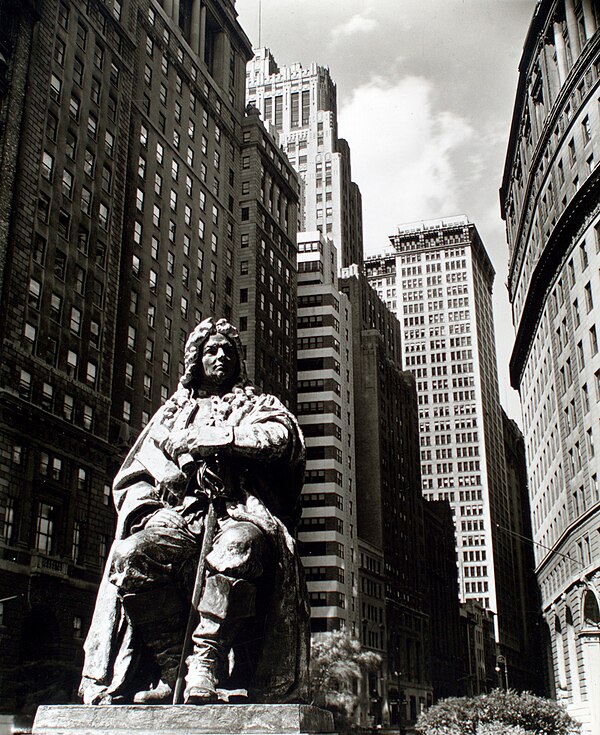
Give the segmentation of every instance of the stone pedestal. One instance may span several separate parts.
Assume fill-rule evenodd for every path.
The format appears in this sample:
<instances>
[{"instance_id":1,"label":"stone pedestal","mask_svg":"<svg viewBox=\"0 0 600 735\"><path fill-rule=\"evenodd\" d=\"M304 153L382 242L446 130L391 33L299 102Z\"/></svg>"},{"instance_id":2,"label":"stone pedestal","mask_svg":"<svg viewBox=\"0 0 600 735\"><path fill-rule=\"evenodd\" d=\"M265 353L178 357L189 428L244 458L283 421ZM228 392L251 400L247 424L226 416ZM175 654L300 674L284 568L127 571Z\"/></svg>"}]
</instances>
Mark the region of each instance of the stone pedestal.
<instances>
[{"instance_id":1,"label":"stone pedestal","mask_svg":"<svg viewBox=\"0 0 600 735\"><path fill-rule=\"evenodd\" d=\"M82 705L40 706L37 712L32 731L33 735L326 735L333 732L333 718L330 712L308 705L252 705L206 705L200 706L178 705L158 705L152 706L136 705L86 706Z\"/></svg>"}]
</instances>

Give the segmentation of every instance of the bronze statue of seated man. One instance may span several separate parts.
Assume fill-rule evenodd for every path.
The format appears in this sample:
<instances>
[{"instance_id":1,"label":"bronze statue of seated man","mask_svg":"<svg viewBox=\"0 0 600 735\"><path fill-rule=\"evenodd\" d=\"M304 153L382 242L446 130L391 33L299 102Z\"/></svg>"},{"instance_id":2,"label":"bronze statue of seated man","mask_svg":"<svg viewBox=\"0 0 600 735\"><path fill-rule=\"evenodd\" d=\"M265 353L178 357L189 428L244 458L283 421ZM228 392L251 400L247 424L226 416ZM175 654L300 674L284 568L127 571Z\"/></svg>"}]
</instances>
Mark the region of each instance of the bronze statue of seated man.
<instances>
[{"instance_id":1,"label":"bronze statue of seated man","mask_svg":"<svg viewBox=\"0 0 600 735\"><path fill-rule=\"evenodd\" d=\"M246 692L251 701L280 702L297 700L305 679L308 658L309 616L306 588L292 533L299 516L299 501L304 469L304 442L296 419L275 396L260 393L248 382L238 332L224 320L207 319L196 327L185 344L185 370L176 392L155 414L130 451L114 481L113 492L118 515L117 534L107 562L85 648L86 656L80 693L87 704L172 702L185 676L185 704L213 703L233 692Z\"/></svg>"}]
</instances>

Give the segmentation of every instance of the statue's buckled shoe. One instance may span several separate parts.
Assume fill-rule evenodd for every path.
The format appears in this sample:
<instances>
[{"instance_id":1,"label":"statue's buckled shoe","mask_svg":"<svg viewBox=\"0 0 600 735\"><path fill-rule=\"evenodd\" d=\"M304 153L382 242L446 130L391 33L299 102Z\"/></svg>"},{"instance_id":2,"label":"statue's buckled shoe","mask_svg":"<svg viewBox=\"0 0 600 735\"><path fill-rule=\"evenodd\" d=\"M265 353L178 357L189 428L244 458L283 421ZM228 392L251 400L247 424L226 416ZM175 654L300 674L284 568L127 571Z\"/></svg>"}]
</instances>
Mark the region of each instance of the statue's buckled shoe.
<instances>
[{"instance_id":1,"label":"statue's buckled shoe","mask_svg":"<svg viewBox=\"0 0 600 735\"><path fill-rule=\"evenodd\" d=\"M184 703L197 705L214 703L218 701L218 696L215 679L208 668L204 671L195 670L192 682L188 675L188 683L184 695Z\"/></svg>"}]
</instances>

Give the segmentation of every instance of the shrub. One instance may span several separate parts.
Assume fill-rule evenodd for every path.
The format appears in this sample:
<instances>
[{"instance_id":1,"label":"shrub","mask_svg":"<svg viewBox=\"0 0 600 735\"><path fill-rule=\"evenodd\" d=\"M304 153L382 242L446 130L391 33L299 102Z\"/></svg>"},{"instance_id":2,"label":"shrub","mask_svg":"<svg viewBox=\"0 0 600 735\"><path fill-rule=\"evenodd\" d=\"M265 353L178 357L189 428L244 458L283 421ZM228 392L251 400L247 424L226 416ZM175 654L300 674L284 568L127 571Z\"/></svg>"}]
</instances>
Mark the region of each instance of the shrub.
<instances>
[{"instance_id":1,"label":"shrub","mask_svg":"<svg viewBox=\"0 0 600 735\"><path fill-rule=\"evenodd\" d=\"M437 703L420 717L417 723L417 731L423 735L514 735L577 735L580 731L580 724L570 717L563 707L553 700L545 699L526 692L520 694L513 691L494 690L490 693L474 697L450 698Z\"/></svg>"}]
</instances>

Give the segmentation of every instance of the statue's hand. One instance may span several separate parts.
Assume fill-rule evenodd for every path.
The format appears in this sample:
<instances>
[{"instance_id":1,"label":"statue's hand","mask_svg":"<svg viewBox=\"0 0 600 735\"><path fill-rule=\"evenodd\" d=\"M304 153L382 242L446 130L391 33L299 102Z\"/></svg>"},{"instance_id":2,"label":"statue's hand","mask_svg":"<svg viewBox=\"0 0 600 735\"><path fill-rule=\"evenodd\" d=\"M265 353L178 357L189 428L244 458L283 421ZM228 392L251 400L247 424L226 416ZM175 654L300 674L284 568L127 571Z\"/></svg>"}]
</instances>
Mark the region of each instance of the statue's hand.
<instances>
[{"instance_id":1,"label":"statue's hand","mask_svg":"<svg viewBox=\"0 0 600 735\"><path fill-rule=\"evenodd\" d=\"M189 430L186 429L179 430L170 432L163 444L165 450L175 459L180 455L189 451L188 447L189 439Z\"/></svg>"},{"instance_id":2,"label":"statue's hand","mask_svg":"<svg viewBox=\"0 0 600 735\"><path fill-rule=\"evenodd\" d=\"M206 426L199 429L188 437L187 447L192 456L204 458L219 452L223 452L227 448L231 446L233 442L233 429L230 427L220 427Z\"/></svg>"},{"instance_id":3,"label":"statue's hand","mask_svg":"<svg viewBox=\"0 0 600 735\"><path fill-rule=\"evenodd\" d=\"M152 528L175 528L184 529L186 526L186 522L182 516L174 510L170 508L162 508L149 518L145 525L145 529Z\"/></svg>"}]
</instances>

